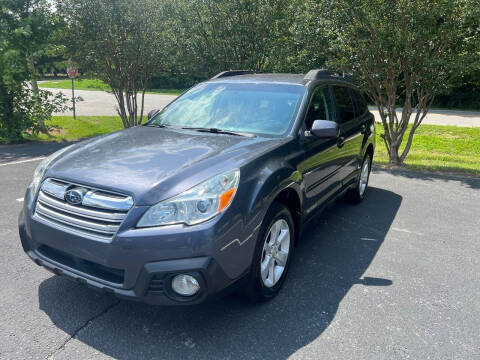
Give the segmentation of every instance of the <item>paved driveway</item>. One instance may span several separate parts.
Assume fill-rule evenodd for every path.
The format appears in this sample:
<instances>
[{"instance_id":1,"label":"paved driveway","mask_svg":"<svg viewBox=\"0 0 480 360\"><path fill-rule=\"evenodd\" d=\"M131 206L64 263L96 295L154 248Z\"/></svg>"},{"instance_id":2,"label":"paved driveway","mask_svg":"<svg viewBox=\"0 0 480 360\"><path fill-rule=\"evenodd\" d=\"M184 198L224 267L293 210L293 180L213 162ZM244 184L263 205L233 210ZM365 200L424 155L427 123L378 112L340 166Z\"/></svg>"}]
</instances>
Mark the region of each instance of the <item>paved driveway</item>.
<instances>
[{"instance_id":1,"label":"paved driveway","mask_svg":"<svg viewBox=\"0 0 480 360\"><path fill-rule=\"evenodd\" d=\"M17 215L22 205L20 201L39 160L30 160L54 151L54 145L0 147L0 284L0 359L84 359L88 358L151 359L480 359L480 274L480 252L478 215L480 211L480 179L431 175L409 172L394 173L378 170L373 173L367 200L358 206L339 203L319 216L308 226L295 252L291 270L283 292L271 302L261 305L253 305L231 296L195 308L164 308L123 301L94 292L64 278L55 276L31 262L22 251L16 228Z\"/></svg>"},{"instance_id":2,"label":"paved driveway","mask_svg":"<svg viewBox=\"0 0 480 360\"><path fill-rule=\"evenodd\" d=\"M77 115L118 115L115 109L116 103L114 96L106 92L99 91L76 90L76 96L81 96L85 100L77 104L76 109ZM423 122L425 124L444 125L469 126L480 127L480 112L449 110L431 110ZM145 94L145 113L153 109L161 109L177 97L170 95ZM70 97L71 93L69 90L47 89L53 92L61 92ZM377 110L373 107L370 108L375 117L377 122L381 121ZM73 115L70 110L63 115ZM413 123L413 115L411 120Z\"/></svg>"},{"instance_id":3,"label":"paved driveway","mask_svg":"<svg viewBox=\"0 0 480 360\"><path fill-rule=\"evenodd\" d=\"M115 97L111 94L107 92L101 91L76 90L74 95L80 97L84 100L76 103L76 115L118 115L116 109L117 103ZM145 114L154 109L161 109L176 98L176 96L172 95L145 94L145 108L144 112ZM44 89L56 93L61 92L71 99L71 91L62 89ZM66 112L55 115L69 115L73 116L73 111L66 111ZM140 95L138 98L140 105Z\"/></svg>"}]
</instances>

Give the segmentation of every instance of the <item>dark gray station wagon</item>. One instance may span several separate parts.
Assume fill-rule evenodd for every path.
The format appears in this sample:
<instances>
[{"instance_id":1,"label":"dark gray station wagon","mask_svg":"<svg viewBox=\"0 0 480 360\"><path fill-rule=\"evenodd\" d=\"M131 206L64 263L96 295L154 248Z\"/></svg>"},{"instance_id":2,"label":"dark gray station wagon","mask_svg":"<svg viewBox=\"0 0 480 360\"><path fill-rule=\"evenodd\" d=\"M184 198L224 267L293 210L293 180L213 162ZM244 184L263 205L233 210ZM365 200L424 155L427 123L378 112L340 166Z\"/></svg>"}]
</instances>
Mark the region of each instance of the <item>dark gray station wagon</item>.
<instances>
[{"instance_id":1,"label":"dark gray station wagon","mask_svg":"<svg viewBox=\"0 0 480 360\"><path fill-rule=\"evenodd\" d=\"M19 230L24 251L39 265L91 287L124 298L158 304L196 304L216 294L239 289L254 300L264 301L276 295L284 282L295 244L299 240L303 224L336 198L344 195L354 202L362 201L366 192L375 144L374 121L364 98L347 77L322 70L312 70L307 75L275 74L255 74L244 71L227 71L193 87L162 110L151 112L145 125L74 144L50 156L39 165L25 197L24 207L19 218Z\"/></svg>"}]
</instances>

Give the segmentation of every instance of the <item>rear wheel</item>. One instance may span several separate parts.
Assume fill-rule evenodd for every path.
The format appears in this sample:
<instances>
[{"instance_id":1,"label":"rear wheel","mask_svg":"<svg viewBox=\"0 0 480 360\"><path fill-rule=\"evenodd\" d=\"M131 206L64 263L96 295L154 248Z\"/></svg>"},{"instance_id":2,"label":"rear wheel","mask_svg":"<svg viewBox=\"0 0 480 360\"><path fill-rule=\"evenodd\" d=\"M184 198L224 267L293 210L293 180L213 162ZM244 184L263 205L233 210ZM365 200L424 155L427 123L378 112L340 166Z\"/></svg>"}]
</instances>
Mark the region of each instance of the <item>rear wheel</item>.
<instances>
[{"instance_id":1,"label":"rear wheel","mask_svg":"<svg viewBox=\"0 0 480 360\"><path fill-rule=\"evenodd\" d=\"M262 224L257 242L248 280L243 293L252 300L261 302L266 301L276 296L282 286L285 279L293 250L294 238L294 230L293 221L290 212L287 207L280 203L274 203L268 212Z\"/></svg>"},{"instance_id":2,"label":"rear wheel","mask_svg":"<svg viewBox=\"0 0 480 360\"><path fill-rule=\"evenodd\" d=\"M371 171L371 158L369 154L366 154L364 158L360 169L360 173L354 187L349 190L347 194L347 198L350 202L354 203L358 203L362 201L365 197L366 192L368 187L369 176Z\"/></svg>"}]
</instances>

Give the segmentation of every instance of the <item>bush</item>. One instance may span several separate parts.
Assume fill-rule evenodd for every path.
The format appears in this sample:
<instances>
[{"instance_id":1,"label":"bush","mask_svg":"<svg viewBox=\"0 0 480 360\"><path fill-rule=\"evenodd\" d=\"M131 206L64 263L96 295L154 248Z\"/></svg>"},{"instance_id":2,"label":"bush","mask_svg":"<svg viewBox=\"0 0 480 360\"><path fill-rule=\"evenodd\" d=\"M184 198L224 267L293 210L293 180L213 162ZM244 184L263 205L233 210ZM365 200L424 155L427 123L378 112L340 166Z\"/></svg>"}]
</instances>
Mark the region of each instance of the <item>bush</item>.
<instances>
[{"instance_id":1,"label":"bush","mask_svg":"<svg viewBox=\"0 0 480 360\"><path fill-rule=\"evenodd\" d=\"M53 113L68 109L67 103L68 99L60 93L55 95L48 91L42 90L36 95L28 88L23 83L15 88L10 88L8 93L0 98L0 140L9 143L21 142L23 139L23 133L27 131L35 135L41 132L48 132L50 129L45 125L46 121L51 119Z\"/></svg>"},{"instance_id":2,"label":"bush","mask_svg":"<svg viewBox=\"0 0 480 360\"><path fill-rule=\"evenodd\" d=\"M448 92L450 93L438 95L432 107L456 108L457 109L480 110L480 87L476 87L471 85L463 85L465 86L456 87L452 89Z\"/></svg>"},{"instance_id":3,"label":"bush","mask_svg":"<svg viewBox=\"0 0 480 360\"><path fill-rule=\"evenodd\" d=\"M202 81L207 80L203 77L200 77L189 74L170 74L168 75L152 77L149 88L154 89L184 89L189 88L194 85Z\"/></svg>"}]
</instances>

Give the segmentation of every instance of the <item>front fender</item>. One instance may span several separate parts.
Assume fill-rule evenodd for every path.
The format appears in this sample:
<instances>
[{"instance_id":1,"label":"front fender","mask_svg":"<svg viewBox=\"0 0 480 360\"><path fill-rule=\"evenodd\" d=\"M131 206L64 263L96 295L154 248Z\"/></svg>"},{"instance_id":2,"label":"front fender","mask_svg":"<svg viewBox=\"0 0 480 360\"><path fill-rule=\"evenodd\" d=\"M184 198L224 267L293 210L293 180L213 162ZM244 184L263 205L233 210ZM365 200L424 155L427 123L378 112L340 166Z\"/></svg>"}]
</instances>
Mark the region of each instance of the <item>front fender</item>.
<instances>
[{"instance_id":1,"label":"front fender","mask_svg":"<svg viewBox=\"0 0 480 360\"><path fill-rule=\"evenodd\" d=\"M256 186L252 187L252 196L249 202L248 208L249 212L253 211L256 207L261 207L266 214L266 212L274 200L281 192L287 188L293 188L302 201L301 190L301 177L297 169L291 168L279 168L269 172L263 172L257 180Z\"/></svg>"},{"instance_id":2,"label":"front fender","mask_svg":"<svg viewBox=\"0 0 480 360\"><path fill-rule=\"evenodd\" d=\"M282 190L289 188L294 189L302 202L302 178L295 165L300 162L302 154L294 141L289 144L285 144L272 152L259 157L245 165L241 169L241 181L238 192L229 210L241 215L242 233L239 238L233 239L228 243L223 245L218 249L219 255L245 259L245 270L250 266L262 223L271 204Z\"/></svg>"},{"instance_id":3,"label":"front fender","mask_svg":"<svg viewBox=\"0 0 480 360\"><path fill-rule=\"evenodd\" d=\"M300 160L300 152L290 151L295 149L289 149L290 158L282 158L278 157L266 162L261 159L249 165L245 172L251 175L241 184L249 190L242 192L244 222L247 232L251 234L253 230L258 228L276 197L285 189L290 188L294 190L299 197L301 209L303 202L303 185L302 176L296 165Z\"/></svg>"}]
</instances>

